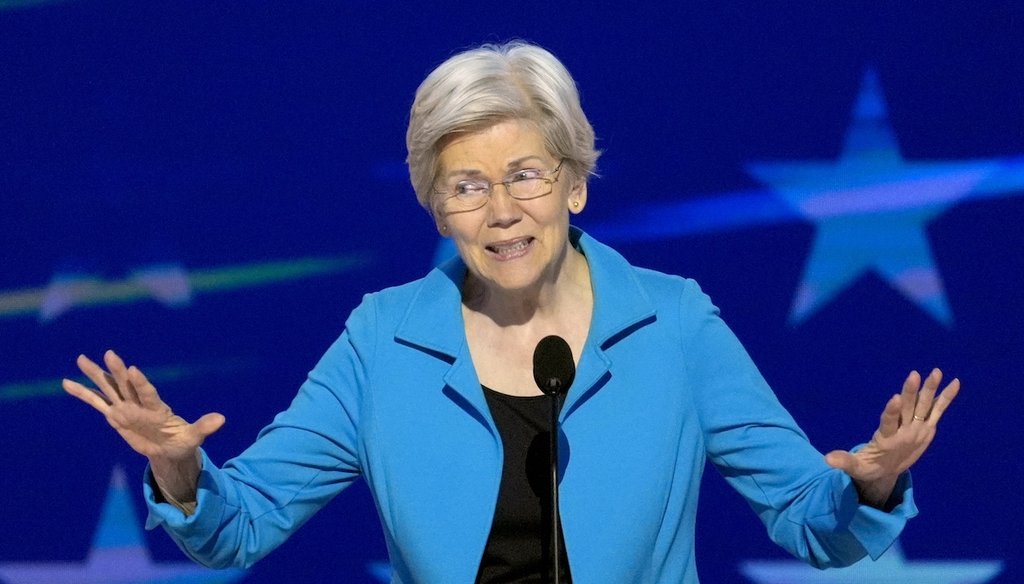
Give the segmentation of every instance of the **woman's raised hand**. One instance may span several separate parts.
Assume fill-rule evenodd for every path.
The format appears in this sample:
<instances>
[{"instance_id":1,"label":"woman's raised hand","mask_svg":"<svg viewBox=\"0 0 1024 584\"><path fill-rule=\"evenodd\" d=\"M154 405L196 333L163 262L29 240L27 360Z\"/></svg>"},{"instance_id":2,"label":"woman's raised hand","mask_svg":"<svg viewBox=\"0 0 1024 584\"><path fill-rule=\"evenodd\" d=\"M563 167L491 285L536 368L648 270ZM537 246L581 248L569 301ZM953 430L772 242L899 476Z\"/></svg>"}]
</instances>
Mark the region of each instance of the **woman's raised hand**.
<instances>
[{"instance_id":1,"label":"woman's raised hand","mask_svg":"<svg viewBox=\"0 0 1024 584\"><path fill-rule=\"evenodd\" d=\"M957 395L960 388L960 380L954 379L936 396L937 391L942 379L942 372L935 368L922 383L920 375L915 371L911 372L905 381L901 392L890 399L882 413L879 426L868 444L858 452L832 451L825 457L828 464L849 474L856 484L862 500L876 507L882 507L890 496L899 476L918 460L932 442L940 419Z\"/></svg>"},{"instance_id":2,"label":"woman's raised hand","mask_svg":"<svg viewBox=\"0 0 1024 584\"><path fill-rule=\"evenodd\" d=\"M149 458L156 473L157 467L166 468L187 465L196 460L197 448L224 424L226 418L218 413L208 413L191 424L173 412L169 406L162 401L155 388L136 366L127 367L122 359L109 349L103 356L106 370L83 355L78 357L77 365L99 390L94 390L72 380L64 379L62 384L65 391L88 404L104 415L107 421L135 451Z\"/></svg>"}]
</instances>

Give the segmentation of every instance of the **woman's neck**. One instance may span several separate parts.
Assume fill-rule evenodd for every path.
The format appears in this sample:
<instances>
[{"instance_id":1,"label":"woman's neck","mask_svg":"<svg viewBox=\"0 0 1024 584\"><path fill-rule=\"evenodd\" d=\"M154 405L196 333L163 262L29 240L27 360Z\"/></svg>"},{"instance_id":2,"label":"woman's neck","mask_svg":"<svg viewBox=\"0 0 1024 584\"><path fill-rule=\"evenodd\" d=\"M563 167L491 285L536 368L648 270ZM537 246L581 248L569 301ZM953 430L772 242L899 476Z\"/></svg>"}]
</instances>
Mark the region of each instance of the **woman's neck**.
<instances>
[{"instance_id":1,"label":"woman's neck","mask_svg":"<svg viewBox=\"0 0 1024 584\"><path fill-rule=\"evenodd\" d=\"M592 296L588 266L584 256L575 249L570 247L560 262L553 266L552 274L548 277L543 277L532 286L523 289L509 290L486 285L468 273L464 287L463 302L465 309L485 318L500 327L523 325L533 322L555 321L562 315L574 312L572 308L591 304Z\"/></svg>"}]
</instances>

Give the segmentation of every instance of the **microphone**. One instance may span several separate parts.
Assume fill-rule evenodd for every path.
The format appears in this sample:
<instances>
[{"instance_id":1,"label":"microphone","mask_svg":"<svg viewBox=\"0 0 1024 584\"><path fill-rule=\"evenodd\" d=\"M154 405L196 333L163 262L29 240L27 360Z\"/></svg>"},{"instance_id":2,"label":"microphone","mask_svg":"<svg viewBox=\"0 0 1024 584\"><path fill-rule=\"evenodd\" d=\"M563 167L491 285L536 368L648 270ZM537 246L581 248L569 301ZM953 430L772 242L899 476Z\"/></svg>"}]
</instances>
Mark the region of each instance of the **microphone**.
<instances>
[{"instance_id":1,"label":"microphone","mask_svg":"<svg viewBox=\"0 0 1024 584\"><path fill-rule=\"evenodd\" d=\"M550 335L542 339L536 347L533 358L533 373L535 381L541 391L550 396L557 396L568 391L575 377L575 368L573 356L569 345L562 337L555 335Z\"/></svg>"},{"instance_id":2,"label":"microphone","mask_svg":"<svg viewBox=\"0 0 1024 584\"><path fill-rule=\"evenodd\" d=\"M575 378L575 366L571 348L561 336L552 335L542 338L536 347L533 358L533 373L535 381L541 391L551 397L550 444L551 500L551 551L553 574L552 583L560 584L561 565L559 549L560 531L558 485L558 445L559 429L558 418L561 397L568 391Z\"/></svg>"}]
</instances>

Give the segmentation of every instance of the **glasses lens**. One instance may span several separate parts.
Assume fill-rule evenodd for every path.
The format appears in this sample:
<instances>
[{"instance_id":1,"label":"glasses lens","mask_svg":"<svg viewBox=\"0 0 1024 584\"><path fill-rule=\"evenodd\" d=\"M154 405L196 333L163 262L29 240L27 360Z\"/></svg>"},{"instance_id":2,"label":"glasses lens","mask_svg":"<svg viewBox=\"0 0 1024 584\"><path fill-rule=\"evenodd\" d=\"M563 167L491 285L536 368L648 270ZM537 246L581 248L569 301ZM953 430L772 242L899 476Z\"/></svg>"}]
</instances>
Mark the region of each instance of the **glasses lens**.
<instances>
[{"instance_id":1,"label":"glasses lens","mask_svg":"<svg viewBox=\"0 0 1024 584\"><path fill-rule=\"evenodd\" d=\"M463 180L451 185L447 191L453 194L447 198L447 203L458 209L472 209L483 205L486 201L490 187L489 183L481 181L467 180Z\"/></svg>"},{"instance_id":2,"label":"glasses lens","mask_svg":"<svg viewBox=\"0 0 1024 584\"><path fill-rule=\"evenodd\" d=\"M547 181L541 178L529 178L511 182L509 186L509 191L511 196L518 199L525 199L534 198L546 194L546 190L549 185Z\"/></svg>"}]
</instances>

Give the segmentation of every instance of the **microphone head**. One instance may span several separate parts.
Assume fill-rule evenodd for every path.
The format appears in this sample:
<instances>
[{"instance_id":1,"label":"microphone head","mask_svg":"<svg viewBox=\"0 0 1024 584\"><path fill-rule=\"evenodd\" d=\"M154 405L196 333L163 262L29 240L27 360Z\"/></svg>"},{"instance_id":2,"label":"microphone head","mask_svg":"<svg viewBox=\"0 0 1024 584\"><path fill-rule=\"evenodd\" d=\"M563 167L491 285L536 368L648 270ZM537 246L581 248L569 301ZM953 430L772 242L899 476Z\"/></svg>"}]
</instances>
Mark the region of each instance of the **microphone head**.
<instances>
[{"instance_id":1,"label":"microphone head","mask_svg":"<svg viewBox=\"0 0 1024 584\"><path fill-rule=\"evenodd\" d=\"M575 366L571 349L566 341L561 337L554 334L541 339L535 349L533 360L533 372L535 381L542 392L548 395L559 395L567 392L575 377Z\"/></svg>"}]
</instances>

